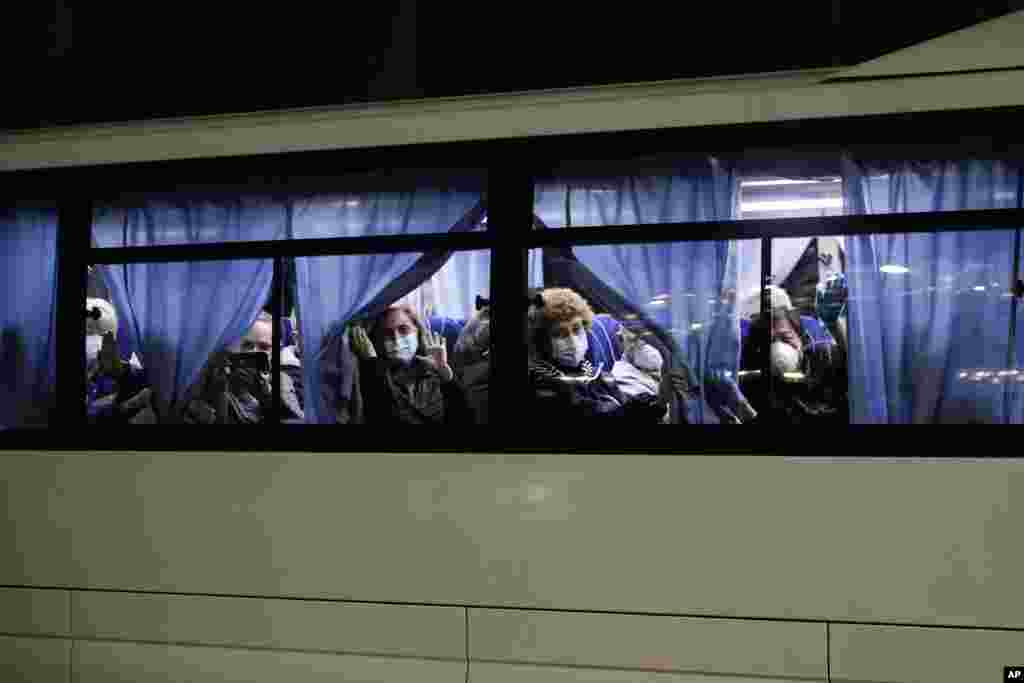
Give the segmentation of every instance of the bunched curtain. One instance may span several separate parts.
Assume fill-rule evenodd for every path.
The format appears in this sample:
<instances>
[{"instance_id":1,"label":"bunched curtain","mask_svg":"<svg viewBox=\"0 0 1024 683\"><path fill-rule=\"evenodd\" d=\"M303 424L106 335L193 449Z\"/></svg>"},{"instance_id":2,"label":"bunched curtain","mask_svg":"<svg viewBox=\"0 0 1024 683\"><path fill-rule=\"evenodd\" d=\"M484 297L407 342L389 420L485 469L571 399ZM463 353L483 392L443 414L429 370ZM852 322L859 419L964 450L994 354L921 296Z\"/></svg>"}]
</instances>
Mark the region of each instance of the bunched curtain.
<instances>
[{"instance_id":1,"label":"bunched curtain","mask_svg":"<svg viewBox=\"0 0 1024 683\"><path fill-rule=\"evenodd\" d=\"M353 371L344 360L347 353L345 327L354 315L366 316L406 295L438 272L451 257L451 253L428 254L398 253L295 258L298 314L304 359L305 414L307 423L332 423L337 418L322 405L323 396L351 398ZM446 189L426 190L405 193L363 196L357 206L351 203L332 203L316 197L294 203L290 228L293 238L312 237L332 220L355 226L361 235L406 234L477 229L484 215L478 192Z\"/></svg>"},{"instance_id":2,"label":"bunched curtain","mask_svg":"<svg viewBox=\"0 0 1024 683\"><path fill-rule=\"evenodd\" d=\"M128 337L127 344L137 350L153 390L154 407L161 420L171 420L175 406L198 376L210 355L244 336L269 296L273 272L273 260L254 260L141 263L101 266L101 271L119 317L119 335ZM167 201L159 199L135 202L129 207L99 207L94 217L93 239L96 246L151 246L180 243L202 243L276 239L287 233L288 204L268 197L224 198L211 196Z\"/></svg>"}]
</instances>

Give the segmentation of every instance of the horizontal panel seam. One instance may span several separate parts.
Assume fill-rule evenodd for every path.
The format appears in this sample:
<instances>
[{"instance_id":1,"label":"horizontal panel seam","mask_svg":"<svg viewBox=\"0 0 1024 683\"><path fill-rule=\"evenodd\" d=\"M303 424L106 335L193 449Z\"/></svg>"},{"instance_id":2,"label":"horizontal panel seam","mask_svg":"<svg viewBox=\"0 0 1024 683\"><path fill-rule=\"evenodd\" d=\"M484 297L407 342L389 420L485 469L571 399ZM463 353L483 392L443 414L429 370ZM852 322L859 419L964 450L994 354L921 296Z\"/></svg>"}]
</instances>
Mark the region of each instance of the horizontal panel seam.
<instances>
[{"instance_id":1,"label":"horizontal panel seam","mask_svg":"<svg viewBox=\"0 0 1024 683\"><path fill-rule=\"evenodd\" d=\"M512 660L480 659L474 658L470 660L476 664L495 664L525 666L549 668L561 668L577 670L592 670L634 672L667 673L675 674L730 677L741 676L748 678L771 680L816 681L825 681L821 676L809 676L783 673L775 674L753 673L745 671L710 671L703 669L688 669L637 667L608 665L597 665L549 661L543 662L519 660Z\"/></svg>"},{"instance_id":2,"label":"horizontal panel seam","mask_svg":"<svg viewBox=\"0 0 1024 683\"><path fill-rule=\"evenodd\" d=\"M302 654L326 654L342 656L354 656L409 660L445 662L462 664L466 659L459 655L447 656L398 653L375 650L357 650L263 646L227 643L206 643L198 641L180 640L162 640L77 636L73 637L39 634L30 635L0 632L0 637L33 638L44 640L55 640L85 643L110 643L200 648L227 650L284 652Z\"/></svg>"},{"instance_id":3,"label":"horizontal panel seam","mask_svg":"<svg viewBox=\"0 0 1024 683\"><path fill-rule=\"evenodd\" d=\"M11 631L0 631L0 637L48 640L73 640L72 636L59 634L43 633L34 633Z\"/></svg>"},{"instance_id":4,"label":"horizontal panel seam","mask_svg":"<svg viewBox=\"0 0 1024 683\"><path fill-rule=\"evenodd\" d=\"M503 611L573 614L614 615L695 619L741 622L761 622L818 625L827 623L835 625L893 627L923 629L978 630L1024 633L1024 626L1001 626L900 622L862 621L845 619L751 616L716 614L583 609L505 605L461 603L385 601L344 598L231 594L170 591L145 591L108 588L58 587L85 593L104 593L222 598L228 599L275 600L380 606L423 607L458 609L466 608L496 612ZM0 588L53 589L57 587L0 584Z\"/></svg>"}]
</instances>

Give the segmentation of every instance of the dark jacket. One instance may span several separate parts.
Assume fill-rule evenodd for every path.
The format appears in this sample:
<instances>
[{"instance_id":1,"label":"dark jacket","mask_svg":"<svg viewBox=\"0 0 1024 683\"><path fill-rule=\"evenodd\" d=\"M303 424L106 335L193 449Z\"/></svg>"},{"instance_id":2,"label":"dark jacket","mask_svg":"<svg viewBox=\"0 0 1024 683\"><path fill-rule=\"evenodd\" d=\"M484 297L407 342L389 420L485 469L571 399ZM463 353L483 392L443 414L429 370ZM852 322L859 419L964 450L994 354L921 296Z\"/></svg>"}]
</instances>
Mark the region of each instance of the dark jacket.
<instances>
[{"instance_id":1,"label":"dark jacket","mask_svg":"<svg viewBox=\"0 0 1024 683\"><path fill-rule=\"evenodd\" d=\"M490 357L489 355L478 361L467 365L462 368L462 384L465 390L467 401L473 416L474 424L485 425L489 423L489 391L490 369Z\"/></svg>"},{"instance_id":2,"label":"dark jacket","mask_svg":"<svg viewBox=\"0 0 1024 683\"><path fill-rule=\"evenodd\" d=\"M794 316L792 322L799 328L803 348L801 372L806 376L799 382L787 382L782 379L765 375L765 361L771 339L770 332L762 324L752 328L744 344L741 357L741 370L760 372L742 378L740 385L744 394L759 414L754 423L779 424L849 424L849 417L846 357L841 346L826 331L812 335L798 317Z\"/></svg>"},{"instance_id":3,"label":"dark jacket","mask_svg":"<svg viewBox=\"0 0 1024 683\"><path fill-rule=\"evenodd\" d=\"M530 424L546 424L559 425L597 418L604 418L638 424L659 424L666 411L666 404L659 398L647 395L629 397L622 393L608 373L603 373L590 381L571 381L576 378L593 377L593 369L586 360L577 371L566 371L542 360L533 360L530 365L530 378L533 396L533 404L530 408Z\"/></svg>"},{"instance_id":4,"label":"dark jacket","mask_svg":"<svg viewBox=\"0 0 1024 683\"><path fill-rule=\"evenodd\" d=\"M457 377L445 383L433 369L418 361L403 369L396 369L389 361L379 358L360 360L359 367L360 388L362 395L364 416L366 424L456 424L461 425L470 424L473 420L466 398L464 388Z\"/></svg>"}]
</instances>

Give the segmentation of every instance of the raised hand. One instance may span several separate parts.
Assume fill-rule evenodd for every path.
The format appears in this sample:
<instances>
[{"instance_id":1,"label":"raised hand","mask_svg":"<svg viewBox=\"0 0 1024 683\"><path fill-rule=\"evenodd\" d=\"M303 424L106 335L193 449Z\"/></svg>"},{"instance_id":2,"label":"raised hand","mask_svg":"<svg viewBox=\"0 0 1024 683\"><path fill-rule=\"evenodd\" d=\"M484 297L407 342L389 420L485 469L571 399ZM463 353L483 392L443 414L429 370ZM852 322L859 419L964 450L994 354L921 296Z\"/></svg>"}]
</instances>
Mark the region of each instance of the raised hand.
<instances>
[{"instance_id":1,"label":"raised hand","mask_svg":"<svg viewBox=\"0 0 1024 683\"><path fill-rule=\"evenodd\" d=\"M442 378L445 382L449 381L453 378L454 374L448 363L446 341L443 335L426 330L425 335L426 346L424 355L417 356L417 359L434 369Z\"/></svg>"},{"instance_id":2,"label":"raised hand","mask_svg":"<svg viewBox=\"0 0 1024 683\"><path fill-rule=\"evenodd\" d=\"M360 358L364 360L375 359L377 355L371 340L364 329L359 325L351 325L348 330L350 346L355 354Z\"/></svg>"}]
</instances>

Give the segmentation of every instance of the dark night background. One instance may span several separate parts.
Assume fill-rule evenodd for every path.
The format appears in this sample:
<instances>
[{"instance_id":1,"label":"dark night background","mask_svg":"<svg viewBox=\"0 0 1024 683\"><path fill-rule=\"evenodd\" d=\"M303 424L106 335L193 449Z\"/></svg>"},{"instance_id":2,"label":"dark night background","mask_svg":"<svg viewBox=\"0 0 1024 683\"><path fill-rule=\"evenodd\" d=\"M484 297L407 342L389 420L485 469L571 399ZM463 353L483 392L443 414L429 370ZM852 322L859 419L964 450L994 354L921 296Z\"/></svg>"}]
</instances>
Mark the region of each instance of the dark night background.
<instances>
[{"instance_id":1,"label":"dark night background","mask_svg":"<svg viewBox=\"0 0 1024 683\"><path fill-rule=\"evenodd\" d=\"M364 101L444 96L850 65L1024 7L1024 0L941 3L831 0L760 3L681 3L666 14L667 3L508 4L481 3L460 7L450 3L409 0L378 0L365 6L227 5L210 2L203 6L82 2L78 0L41 0L9 4L0 33L6 74L0 106L0 129L341 104Z\"/></svg>"}]
</instances>

